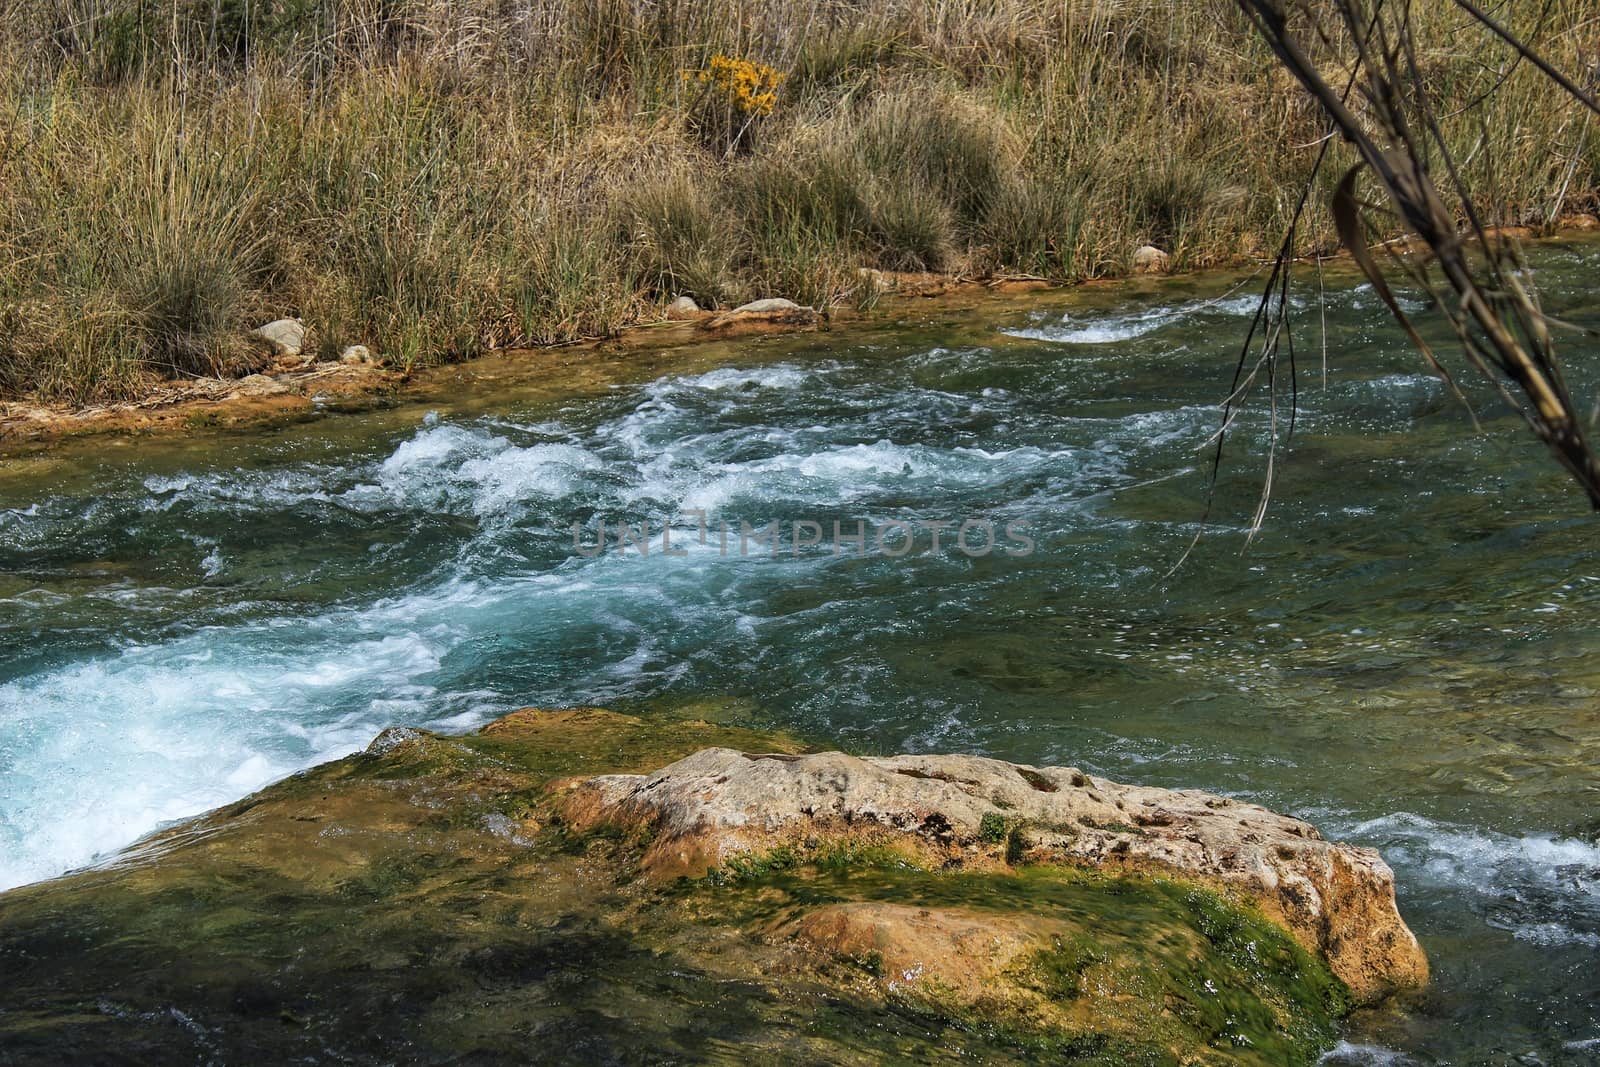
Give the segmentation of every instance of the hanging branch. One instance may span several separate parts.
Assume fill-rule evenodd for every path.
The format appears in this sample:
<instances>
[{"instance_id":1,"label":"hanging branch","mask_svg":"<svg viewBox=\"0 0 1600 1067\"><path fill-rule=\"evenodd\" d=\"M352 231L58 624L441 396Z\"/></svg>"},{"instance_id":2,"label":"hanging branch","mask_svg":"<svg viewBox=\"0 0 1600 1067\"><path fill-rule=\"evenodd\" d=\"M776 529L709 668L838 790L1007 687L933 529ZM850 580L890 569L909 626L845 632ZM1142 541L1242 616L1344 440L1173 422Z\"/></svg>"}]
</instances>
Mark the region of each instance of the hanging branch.
<instances>
[{"instance_id":1,"label":"hanging branch","mask_svg":"<svg viewBox=\"0 0 1600 1067\"><path fill-rule=\"evenodd\" d=\"M1469 365L1491 383L1582 488L1593 508L1600 511L1600 466L1564 382L1545 317L1523 271L1516 248L1487 231L1443 135L1420 68L1409 4L1401 0L1323 0L1313 11L1312 0L1236 0L1283 66L1298 80L1359 159L1339 182L1330 207L1339 237L1390 312L1432 368L1464 403L1445 365L1408 318L1367 245L1377 207L1356 197L1357 178L1369 174L1394 215L1432 254L1425 262L1402 258L1389 248L1391 264L1426 291L1446 318ZM1246 385L1264 369L1276 418L1277 344L1287 310L1288 280L1298 210L1241 355L1218 446ZM1600 104L1510 31L1467 0L1452 2L1583 106L1600 113ZM1342 94L1331 86L1308 53L1316 45L1345 56L1351 79ZM1437 161L1443 181L1467 221L1465 235L1439 192L1430 161ZM1264 324L1267 330L1260 360L1245 374L1251 341ZM1270 483L1253 525L1259 527Z\"/></svg>"}]
</instances>

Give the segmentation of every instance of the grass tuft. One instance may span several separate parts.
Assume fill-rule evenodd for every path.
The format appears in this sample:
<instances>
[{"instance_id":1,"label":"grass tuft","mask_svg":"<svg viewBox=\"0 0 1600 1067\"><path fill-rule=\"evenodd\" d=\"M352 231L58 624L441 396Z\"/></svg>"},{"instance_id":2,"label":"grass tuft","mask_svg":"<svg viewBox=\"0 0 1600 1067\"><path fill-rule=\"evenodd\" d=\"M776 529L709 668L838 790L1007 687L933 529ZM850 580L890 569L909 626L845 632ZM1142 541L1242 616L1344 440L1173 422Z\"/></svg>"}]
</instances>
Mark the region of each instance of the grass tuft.
<instances>
[{"instance_id":1,"label":"grass tuft","mask_svg":"<svg viewBox=\"0 0 1600 1067\"><path fill-rule=\"evenodd\" d=\"M739 292L734 266L740 236L729 213L713 203L704 186L686 173L676 172L646 183L625 197L623 209L625 224L625 250L647 288L659 296L689 295L702 307L715 309L736 302Z\"/></svg>"}]
</instances>

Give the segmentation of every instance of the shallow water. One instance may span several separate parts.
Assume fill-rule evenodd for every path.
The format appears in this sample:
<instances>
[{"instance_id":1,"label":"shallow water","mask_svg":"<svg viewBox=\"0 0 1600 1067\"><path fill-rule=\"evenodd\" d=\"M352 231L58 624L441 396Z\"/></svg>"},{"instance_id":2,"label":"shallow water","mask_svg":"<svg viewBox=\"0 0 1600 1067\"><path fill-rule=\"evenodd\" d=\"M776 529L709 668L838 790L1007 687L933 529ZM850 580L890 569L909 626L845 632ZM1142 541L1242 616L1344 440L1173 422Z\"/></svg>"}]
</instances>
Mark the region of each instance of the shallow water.
<instances>
[{"instance_id":1,"label":"shallow water","mask_svg":"<svg viewBox=\"0 0 1600 1067\"><path fill-rule=\"evenodd\" d=\"M91 442L8 463L0 491L0 887L49 877L305 766L353 751L391 722L464 730L517 705L587 703L632 710L684 705L864 751L959 749L1243 796L1314 820L1330 835L1379 846L1398 873L1403 907L1435 961L1436 983L1411 1011L1355 1020L1338 1061L1586 1063L1600 1057L1600 625L1600 558L1581 498L1512 418L1497 415L1479 388L1480 435L1388 323L1371 292L1344 279L1329 293L1326 383L1314 292L1301 295L1300 415L1262 533L1246 549L1245 532L1261 482L1268 413L1255 406L1238 423L1209 522L1201 523L1209 440L1253 302L1222 279L1131 290L1051 294L964 310L905 304L889 325L637 361L614 385L565 397L503 377L438 402L230 439ZM1550 307L1600 326L1593 280L1600 246L1541 249L1538 275ZM910 523L917 539L906 556L831 549L833 525ZM975 558L954 547L954 526L932 552L928 521L993 521L998 550ZM651 552L593 551L595 523L652 523ZM1575 393L1596 395L1595 344L1567 342ZM781 551L739 553L739 525L780 521ZM820 526L822 544L791 548L796 521ZM661 521L676 519L673 556L660 552ZM1195 554L1166 577L1198 532ZM710 517L703 541L690 508Z\"/></svg>"}]
</instances>

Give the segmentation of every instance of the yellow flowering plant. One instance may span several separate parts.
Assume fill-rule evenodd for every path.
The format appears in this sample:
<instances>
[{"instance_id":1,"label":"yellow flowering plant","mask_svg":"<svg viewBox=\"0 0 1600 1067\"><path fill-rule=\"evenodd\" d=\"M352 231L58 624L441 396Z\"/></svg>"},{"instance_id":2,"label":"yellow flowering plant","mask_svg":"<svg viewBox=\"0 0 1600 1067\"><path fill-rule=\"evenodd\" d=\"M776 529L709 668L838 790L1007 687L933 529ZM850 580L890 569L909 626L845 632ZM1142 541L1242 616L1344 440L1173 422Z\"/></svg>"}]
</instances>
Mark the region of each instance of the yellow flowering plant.
<instances>
[{"instance_id":1,"label":"yellow flowering plant","mask_svg":"<svg viewBox=\"0 0 1600 1067\"><path fill-rule=\"evenodd\" d=\"M771 115L777 103L778 90L786 75L770 66L748 59L719 53L712 56L704 68L684 72L683 79L701 87L701 98L691 110L691 120L707 146L726 154L749 148L753 129L758 120Z\"/></svg>"}]
</instances>

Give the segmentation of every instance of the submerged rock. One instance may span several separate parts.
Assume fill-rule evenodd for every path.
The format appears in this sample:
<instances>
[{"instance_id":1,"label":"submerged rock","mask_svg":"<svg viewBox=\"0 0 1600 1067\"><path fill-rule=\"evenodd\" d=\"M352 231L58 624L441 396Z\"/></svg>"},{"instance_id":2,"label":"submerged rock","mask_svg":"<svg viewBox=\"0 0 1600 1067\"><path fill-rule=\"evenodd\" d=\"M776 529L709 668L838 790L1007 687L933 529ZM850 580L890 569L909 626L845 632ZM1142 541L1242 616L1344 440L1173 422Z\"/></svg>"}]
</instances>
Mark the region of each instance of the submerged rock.
<instances>
[{"instance_id":1,"label":"submerged rock","mask_svg":"<svg viewBox=\"0 0 1600 1067\"><path fill-rule=\"evenodd\" d=\"M965 755L906 755L861 759L837 751L801 756L707 749L649 775L602 776L574 784L561 809L572 824L584 828L607 825L652 835L643 866L657 878L698 877L738 856L827 837L865 838L906 848L925 866L993 868L997 863L1086 863L1116 869L1139 868L1165 871L1245 894L1309 950L1320 954L1363 1002L1426 982L1428 964L1420 946L1398 913L1392 871L1375 850L1325 841L1313 826L1257 806L1201 792L1124 785L1068 768L1036 768Z\"/></svg>"},{"instance_id":2,"label":"submerged rock","mask_svg":"<svg viewBox=\"0 0 1600 1067\"><path fill-rule=\"evenodd\" d=\"M860 761L835 753L800 757L795 741L734 726L579 709L553 712L524 709L462 738L403 727L386 731L364 752L312 770L142 842L108 865L0 896L0 1044L7 1062L525 1062L534 1048L547 1062L703 1062L732 1049L780 1063L971 1062L1312 1063L1333 1041L1350 995L1321 959L1222 879L1179 876L1163 864L1089 862L1028 829L1047 813L1116 818L1116 825L1045 828L1065 841L1130 839L1140 816L1180 849L1185 818L1199 837L1204 795L1135 791L1074 773L947 756ZM1276 817L1245 805L1215 818L1249 827L1276 848ZM682 856L707 848L717 861L696 878ZM847 812L862 833L836 833Z\"/></svg>"},{"instance_id":3,"label":"submerged rock","mask_svg":"<svg viewBox=\"0 0 1600 1067\"><path fill-rule=\"evenodd\" d=\"M956 907L929 908L874 901L824 905L780 927L779 932L836 957L869 963L871 974L889 993L924 983L936 983L942 993L966 1004L977 1004L1005 987L1007 971L1025 955L1047 952L1071 927L1039 916L997 914Z\"/></svg>"}]
</instances>

